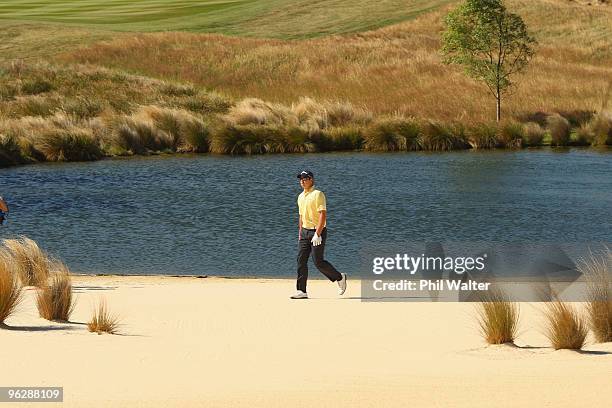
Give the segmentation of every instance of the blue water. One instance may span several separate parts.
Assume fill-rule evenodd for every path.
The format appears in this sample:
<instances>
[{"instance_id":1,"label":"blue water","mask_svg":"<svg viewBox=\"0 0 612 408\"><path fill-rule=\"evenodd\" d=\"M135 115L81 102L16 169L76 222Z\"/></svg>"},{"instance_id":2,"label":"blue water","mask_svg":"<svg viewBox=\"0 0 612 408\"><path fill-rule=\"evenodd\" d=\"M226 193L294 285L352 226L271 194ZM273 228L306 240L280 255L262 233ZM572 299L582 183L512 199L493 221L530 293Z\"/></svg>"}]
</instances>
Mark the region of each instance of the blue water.
<instances>
[{"instance_id":1,"label":"blue water","mask_svg":"<svg viewBox=\"0 0 612 408\"><path fill-rule=\"evenodd\" d=\"M200 274L230 276L294 276L297 241L297 217L296 198L300 190L295 174L306 167L315 173L317 187L326 193L328 204L328 232L327 257L339 270L350 272L358 268L360 250L369 243L442 241L547 242L612 242L612 152L587 149L388 154L347 153L237 157L201 155L118 159L89 163L49 164L0 169L0 192L12 205L9 224L0 228L1 237L23 234L34 239L51 254L62 259L76 272L141 274Z\"/></svg>"}]
</instances>

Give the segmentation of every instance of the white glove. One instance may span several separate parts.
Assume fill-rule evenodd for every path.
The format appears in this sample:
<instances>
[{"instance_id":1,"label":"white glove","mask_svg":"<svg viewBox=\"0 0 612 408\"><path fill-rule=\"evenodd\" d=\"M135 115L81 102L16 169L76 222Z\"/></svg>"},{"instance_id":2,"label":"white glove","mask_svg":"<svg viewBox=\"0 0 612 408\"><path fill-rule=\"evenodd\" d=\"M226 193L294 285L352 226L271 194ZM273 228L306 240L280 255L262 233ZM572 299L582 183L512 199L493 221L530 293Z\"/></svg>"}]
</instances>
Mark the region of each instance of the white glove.
<instances>
[{"instance_id":1,"label":"white glove","mask_svg":"<svg viewBox=\"0 0 612 408\"><path fill-rule=\"evenodd\" d=\"M313 246L317 246L321 244L322 242L322 237L320 236L315 232L315 233L311 241L311 242Z\"/></svg>"}]
</instances>

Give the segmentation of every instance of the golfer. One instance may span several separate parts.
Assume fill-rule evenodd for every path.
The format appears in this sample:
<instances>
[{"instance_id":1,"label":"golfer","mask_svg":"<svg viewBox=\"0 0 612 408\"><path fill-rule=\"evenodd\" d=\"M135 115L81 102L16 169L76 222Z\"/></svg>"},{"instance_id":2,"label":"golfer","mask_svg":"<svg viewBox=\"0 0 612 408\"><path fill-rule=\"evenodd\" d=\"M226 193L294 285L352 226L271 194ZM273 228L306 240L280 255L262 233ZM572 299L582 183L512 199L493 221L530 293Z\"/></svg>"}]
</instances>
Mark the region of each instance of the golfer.
<instances>
[{"instance_id":1,"label":"golfer","mask_svg":"<svg viewBox=\"0 0 612 408\"><path fill-rule=\"evenodd\" d=\"M333 282L337 282L339 287L339 296L345 293L347 285L347 274L338 272L329 262L324 259L324 250L327 236L326 223L326 202L325 195L321 191L314 189L314 177L312 172L305 170L298 174L298 178L303 191L298 197L297 201L299 210L298 234L299 250L297 261L297 293L290 298L295 299L307 299L308 259L311 254L315 265L325 276Z\"/></svg>"},{"instance_id":2,"label":"golfer","mask_svg":"<svg viewBox=\"0 0 612 408\"><path fill-rule=\"evenodd\" d=\"M4 199L0 196L0 225L2 225L6 224L7 216L8 218L9 209L8 205Z\"/></svg>"}]
</instances>

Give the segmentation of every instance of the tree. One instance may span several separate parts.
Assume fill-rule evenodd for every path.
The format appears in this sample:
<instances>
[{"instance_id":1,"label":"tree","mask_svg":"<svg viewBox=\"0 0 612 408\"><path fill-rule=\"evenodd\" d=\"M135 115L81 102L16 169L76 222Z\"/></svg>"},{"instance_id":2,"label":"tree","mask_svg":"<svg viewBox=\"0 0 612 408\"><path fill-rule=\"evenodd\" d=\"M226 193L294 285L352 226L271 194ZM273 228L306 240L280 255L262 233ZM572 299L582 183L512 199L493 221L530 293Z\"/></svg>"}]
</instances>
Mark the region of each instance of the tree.
<instances>
[{"instance_id":1,"label":"tree","mask_svg":"<svg viewBox=\"0 0 612 408\"><path fill-rule=\"evenodd\" d=\"M512 76L523 71L534 53L533 47L536 43L535 39L528 34L526 25L519 15L508 12L502 0L467 0L448 14L445 20L446 28L442 35L444 63L462 65L469 76L485 83L488 89L496 99L496 120L500 122L502 96L513 85Z\"/></svg>"}]
</instances>

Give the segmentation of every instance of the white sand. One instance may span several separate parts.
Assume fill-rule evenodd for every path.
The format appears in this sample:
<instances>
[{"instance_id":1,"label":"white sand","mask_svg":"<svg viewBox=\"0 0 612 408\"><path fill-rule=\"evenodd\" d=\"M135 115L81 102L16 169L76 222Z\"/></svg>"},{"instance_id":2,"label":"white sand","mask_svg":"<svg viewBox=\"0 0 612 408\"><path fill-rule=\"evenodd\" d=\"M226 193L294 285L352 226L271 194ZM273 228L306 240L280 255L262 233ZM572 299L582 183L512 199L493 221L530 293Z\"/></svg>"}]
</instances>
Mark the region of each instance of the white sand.
<instances>
[{"instance_id":1,"label":"white sand","mask_svg":"<svg viewBox=\"0 0 612 408\"><path fill-rule=\"evenodd\" d=\"M521 333L517 344L536 348L486 347L479 336L471 304L445 303L361 303L358 281L350 281L346 296L338 298L334 284L320 280L309 281L310 300L290 301L287 296L294 291L294 280L250 280L112 276L108 277L76 277L74 285L79 299L71 324L50 323L38 317L32 290L28 290L19 311L5 322L22 330L0 330L0 386L64 386L64 403L43 406L82 407L426 407L609 407L612 400L612 343L591 345L586 349L600 353L554 352L541 332L540 305L523 303L521 310ZM89 334L84 324L90 317L94 301L103 295L111 310L122 316L122 336Z\"/></svg>"}]
</instances>

